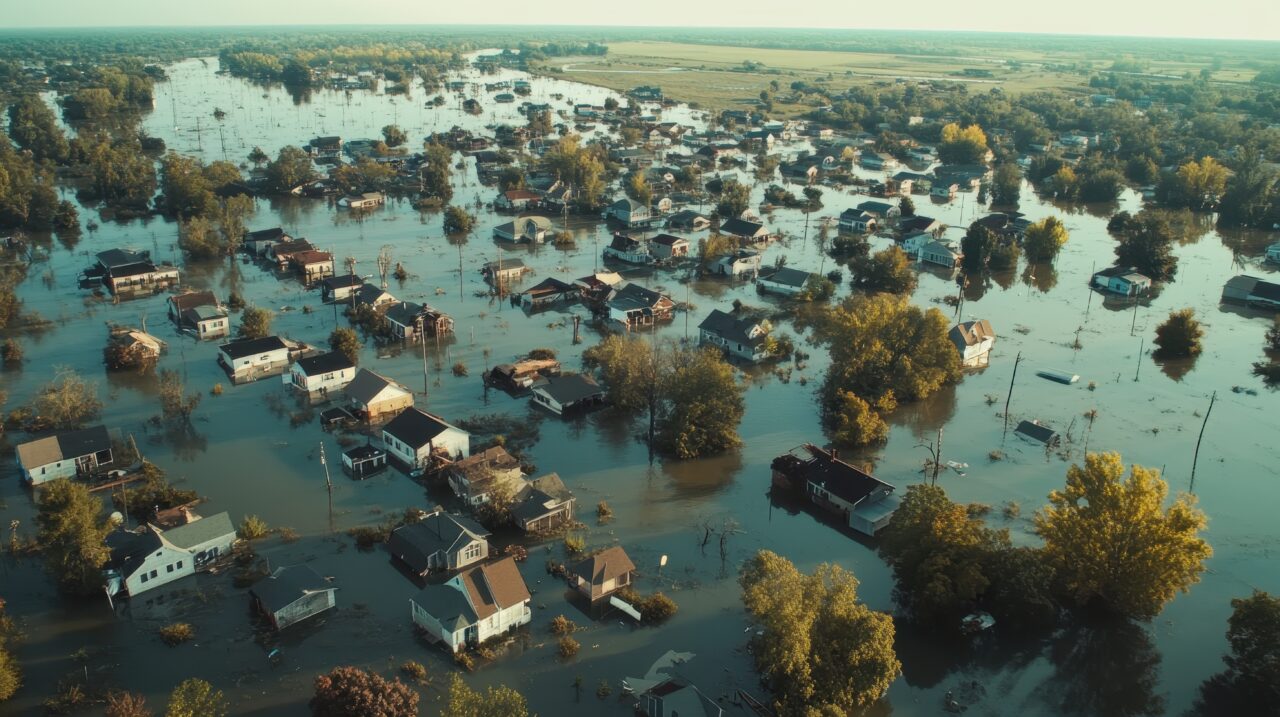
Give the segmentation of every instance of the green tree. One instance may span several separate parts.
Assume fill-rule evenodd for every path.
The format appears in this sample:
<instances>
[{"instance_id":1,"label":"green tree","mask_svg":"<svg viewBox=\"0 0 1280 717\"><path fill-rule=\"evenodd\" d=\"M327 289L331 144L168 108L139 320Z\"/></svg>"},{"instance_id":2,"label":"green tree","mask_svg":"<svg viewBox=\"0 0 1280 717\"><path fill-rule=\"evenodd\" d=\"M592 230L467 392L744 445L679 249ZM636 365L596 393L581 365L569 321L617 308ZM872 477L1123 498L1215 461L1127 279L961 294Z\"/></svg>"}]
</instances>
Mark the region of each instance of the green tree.
<instances>
[{"instance_id":1,"label":"green tree","mask_svg":"<svg viewBox=\"0 0 1280 717\"><path fill-rule=\"evenodd\" d=\"M101 412L102 403L98 398L96 384L86 380L72 369L64 367L56 367L54 378L38 390L33 402L33 410L39 425L61 430L78 428Z\"/></svg>"},{"instance_id":2,"label":"green tree","mask_svg":"<svg viewBox=\"0 0 1280 717\"><path fill-rule=\"evenodd\" d=\"M731 180L723 183L716 209L717 214L723 219L736 218L748 209L750 200L750 186Z\"/></svg>"},{"instance_id":3,"label":"green tree","mask_svg":"<svg viewBox=\"0 0 1280 717\"><path fill-rule=\"evenodd\" d=\"M1022 179L1021 172L1017 164L1010 162L1003 162L997 166L993 174L992 189L992 201L994 205L1009 206L1017 206L1019 202Z\"/></svg>"},{"instance_id":4,"label":"green tree","mask_svg":"<svg viewBox=\"0 0 1280 717\"><path fill-rule=\"evenodd\" d=\"M108 693L106 698L105 717L153 717L153 712L146 704L146 699L142 695L123 691L113 691Z\"/></svg>"},{"instance_id":5,"label":"green tree","mask_svg":"<svg viewBox=\"0 0 1280 717\"><path fill-rule=\"evenodd\" d=\"M650 206L652 199L652 188L647 179L643 171L634 171L627 176L625 184L625 189L627 196L637 202L646 206Z\"/></svg>"},{"instance_id":6,"label":"green tree","mask_svg":"<svg viewBox=\"0 0 1280 717\"><path fill-rule=\"evenodd\" d=\"M314 683L314 695L309 703L313 717L417 717L420 695L397 678L393 681L355 667L336 667L325 675L316 676Z\"/></svg>"},{"instance_id":7,"label":"green tree","mask_svg":"<svg viewBox=\"0 0 1280 717\"><path fill-rule=\"evenodd\" d=\"M248 158L256 167L260 167L264 164L271 160L270 158L260 146L255 146L248 156Z\"/></svg>"},{"instance_id":8,"label":"green tree","mask_svg":"<svg viewBox=\"0 0 1280 717\"><path fill-rule=\"evenodd\" d=\"M909 294L916 288L917 276L906 253L899 247L894 245L865 257L856 258L850 262L853 286L864 292L871 293Z\"/></svg>"},{"instance_id":9,"label":"green tree","mask_svg":"<svg viewBox=\"0 0 1280 717\"><path fill-rule=\"evenodd\" d=\"M986 226L975 221L968 229L965 235L961 240L962 265L966 273L979 274L987 269L989 259L994 248L999 240L993 231Z\"/></svg>"},{"instance_id":10,"label":"green tree","mask_svg":"<svg viewBox=\"0 0 1280 717\"><path fill-rule=\"evenodd\" d=\"M391 124L382 127L382 133L385 143L389 147L397 147L403 145L407 140L407 134L397 125Z\"/></svg>"},{"instance_id":11,"label":"green tree","mask_svg":"<svg viewBox=\"0 0 1280 717\"><path fill-rule=\"evenodd\" d=\"M942 128L938 152L940 160L949 164L977 164L985 161L988 148L986 136L979 125L973 124L962 128L958 123L949 123Z\"/></svg>"},{"instance_id":12,"label":"green tree","mask_svg":"<svg viewBox=\"0 0 1280 717\"><path fill-rule=\"evenodd\" d=\"M1063 246L1068 242L1069 235L1063 223L1056 217L1048 217L1040 221L1033 223L1027 228L1024 238L1024 243L1029 261L1037 263L1054 260Z\"/></svg>"},{"instance_id":13,"label":"green tree","mask_svg":"<svg viewBox=\"0 0 1280 717\"><path fill-rule=\"evenodd\" d=\"M160 388L159 395L164 421L190 427L192 414L202 399L202 394L198 391L189 394L185 392L185 385L180 374L176 371L168 369L163 369L160 374Z\"/></svg>"},{"instance_id":14,"label":"green tree","mask_svg":"<svg viewBox=\"0 0 1280 717\"><path fill-rule=\"evenodd\" d=\"M171 694L165 717L226 717L228 710L227 702L221 691L215 690L211 684L201 679L189 678L178 685Z\"/></svg>"},{"instance_id":15,"label":"green tree","mask_svg":"<svg viewBox=\"0 0 1280 717\"><path fill-rule=\"evenodd\" d=\"M1250 597L1232 599L1233 612L1228 621L1227 637L1231 652L1223 657L1228 669L1204 682L1194 713L1198 715L1260 715L1280 713L1280 599L1265 592L1255 590Z\"/></svg>"},{"instance_id":16,"label":"green tree","mask_svg":"<svg viewBox=\"0 0 1280 717\"><path fill-rule=\"evenodd\" d=\"M8 700L14 695L22 683L22 673L11 651L11 646L17 635L17 629L12 620L5 612L5 600L0 597L0 703Z\"/></svg>"},{"instance_id":17,"label":"green tree","mask_svg":"<svg viewBox=\"0 0 1280 717\"><path fill-rule=\"evenodd\" d=\"M877 400L875 407L850 391L840 391L837 395L830 416L832 437L835 442L846 445L859 446L882 444L888 439L889 429L881 414L891 412L896 406L896 401L890 392L883 395Z\"/></svg>"},{"instance_id":18,"label":"green tree","mask_svg":"<svg viewBox=\"0 0 1280 717\"><path fill-rule=\"evenodd\" d=\"M263 338L270 335L273 313L269 310L253 306L249 306L244 309L241 315L240 325L238 330L239 336L249 339Z\"/></svg>"},{"instance_id":19,"label":"green tree","mask_svg":"<svg viewBox=\"0 0 1280 717\"><path fill-rule=\"evenodd\" d=\"M69 144L58 122L55 114L37 94L26 94L19 97L9 108L9 135L16 144L23 149L31 152L36 162L51 161L57 163L66 162L69 152Z\"/></svg>"},{"instance_id":20,"label":"green tree","mask_svg":"<svg viewBox=\"0 0 1280 717\"><path fill-rule=\"evenodd\" d=\"M899 207L901 217L907 218L915 216L915 207L914 202L909 195L902 195L899 200Z\"/></svg>"},{"instance_id":21,"label":"green tree","mask_svg":"<svg viewBox=\"0 0 1280 717\"><path fill-rule=\"evenodd\" d=\"M1197 355L1202 351L1201 340L1204 332L1191 307L1169 313L1166 321L1157 327L1154 343L1158 347L1154 354L1160 358L1188 357Z\"/></svg>"},{"instance_id":22,"label":"green tree","mask_svg":"<svg viewBox=\"0 0 1280 717\"><path fill-rule=\"evenodd\" d=\"M1069 466L1065 488L1049 493L1049 505L1035 515L1035 530L1045 542L1044 558L1055 569L1064 592L1077 604L1098 606L1115 613L1138 619L1152 619L1178 591L1187 591L1204 570L1204 562L1213 552L1200 534L1207 523L1204 514L1195 507L1195 497L1184 494L1165 507L1168 487L1157 471L1134 465L1126 478L1121 457L1118 453L1087 453L1084 466Z\"/></svg>"},{"instance_id":23,"label":"green tree","mask_svg":"<svg viewBox=\"0 0 1280 717\"><path fill-rule=\"evenodd\" d=\"M58 479L42 485L39 495L36 521L38 528L38 540L47 568L57 583L60 591L70 595L87 596L100 593L103 585L102 571L111 553L104 540L114 527L102 514L102 503L88 491L87 486L64 479Z\"/></svg>"},{"instance_id":24,"label":"green tree","mask_svg":"<svg viewBox=\"0 0 1280 717\"><path fill-rule=\"evenodd\" d=\"M211 221L203 216L196 216L179 222L179 246L191 259L206 260L221 257L223 253L223 249L217 229Z\"/></svg>"},{"instance_id":25,"label":"green tree","mask_svg":"<svg viewBox=\"0 0 1280 717\"><path fill-rule=\"evenodd\" d=\"M440 713L441 717L528 717L528 705L523 695L511 688L504 685L488 687L483 693L469 688L456 672L451 674L446 702Z\"/></svg>"},{"instance_id":26,"label":"green tree","mask_svg":"<svg viewBox=\"0 0 1280 717\"><path fill-rule=\"evenodd\" d=\"M338 327L329 335L329 345L331 350L341 354L354 364L358 364L360 351L362 347L362 343L356 332L352 329L344 327Z\"/></svg>"},{"instance_id":27,"label":"green tree","mask_svg":"<svg viewBox=\"0 0 1280 717\"><path fill-rule=\"evenodd\" d=\"M161 159L160 188L164 199L163 206L165 212L170 215L185 218L208 215L216 203L216 197L199 160L170 151Z\"/></svg>"},{"instance_id":28,"label":"green tree","mask_svg":"<svg viewBox=\"0 0 1280 717\"><path fill-rule=\"evenodd\" d=\"M739 578L745 610L764 633L752 639L752 651L758 671L771 688L778 713L784 717L806 717L810 715L838 715L852 713L881 699L902 668L894 652L894 624L889 615L871 610L857 599L857 578L838 566L822 564L810 575L801 574L790 561L769 551L760 551L745 565Z\"/></svg>"},{"instance_id":29,"label":"green tree","mask_svg":"<svg viewBox=\"0 0 1280 717\"><path fill-rule=\"evenodd\" d=\"M276 159L268 163L265 172L268 188L277 193L287 193L300 186L317 178L311 158L306 152L295 146L286 146L279 151Z\"/></svg>"},{"instance_id":30,"label":"green tree","mask_svg":"<svg viewBox=\"0 0 1280 717\"><path fill-rule=\"evenodd\" d=\"M1135 267L1141 273L1156 281L1172 280L1177 270L1177 258L1172 249L1175 234L1167 219L1162 215L1144 210L1133 216L1120 220L1124 213L1116 215L1108 225L1110 231L1114 224L1119 242L1115 250L1118 265Z\"/></svg>"},{"instance_id":31,"label":"green tree","mask_svg":"<svg viewBox=\"0 0 1280 717\"><path fill-rule=\"evenodd\" d=\"M1265 227L1269 218L1280 217L1280 191L1277 187L1277 173L1262 163L1262 152L1256 150L1246 150L1235 172L1228 181L1220 204L1218 222L1221 227Z\"/></svg>"},{"instance_id":32,"label":"green tree","mask_svg":"<svg viewBox=\"0 0 1280 717\"><path fill-rule=\"evenodd\" d=\"M526 179L524 171L520 168L516 166L508 166L503 169L498 178L498 189L503 192L512 190L523 189L526 185Z\"/></svg>"},{"instance_id":33,"label":"green tree","mask_svg":"<svg viewBox=\"0 0 1280 717\"><path fill-rule=\"evenodd\" d=\"M461 207L456 205L449 205L444 212L443 227L444 232L448 234L467 234L473 229L476 222L476 218Z\"/></svg>"}]
</instances>

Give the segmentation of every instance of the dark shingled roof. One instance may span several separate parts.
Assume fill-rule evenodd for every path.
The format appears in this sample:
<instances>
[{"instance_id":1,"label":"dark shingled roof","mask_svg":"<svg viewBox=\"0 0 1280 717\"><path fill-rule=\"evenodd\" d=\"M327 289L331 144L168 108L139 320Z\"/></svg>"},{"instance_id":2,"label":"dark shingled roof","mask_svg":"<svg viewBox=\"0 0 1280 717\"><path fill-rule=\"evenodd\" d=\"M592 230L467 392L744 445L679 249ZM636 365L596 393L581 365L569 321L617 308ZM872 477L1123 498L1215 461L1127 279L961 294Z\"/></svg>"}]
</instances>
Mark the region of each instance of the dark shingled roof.
<instances>
[{"instance_id":1,"label":"dark shingled roof","mask_svg":"<svg viewBox=\"0 0 1280 717\"><path fill-rule=\"evenodd\" d=\"M453 426L440 418L410 406L394 418L384 427L384 431L404 443L416 449L426 445L434 438Z\"/></svg>"},{"instance_id":2,"label":"dark shingled roof","mask_svg":"<svg viewBox=\"0 0 1280 717\"><path fill-rule=\"evenodd\" d=\"M699 325L700 329L710 332L732 342L753 345L763 342L765 338L764 334L753 339L749 337L749 332L760 323L752 318L740 318L715 308Z\"/></svg>"},{"instance_id":3,"label":"dark shingled roof","mask_svg":"<svg viewBox=\"0 0 1280 717\"><path fill-rule=\"evenodd\" d=\"M1058 434L1047 426L1034 422L1025 420L1020 422L1015 431L1015 432L1035 441L1048 445L1052 445L1058 442L1059 438Z\"/></svg>"},{"instance_id":4,"label":"dark shingled roof","mask_svg":"<svg viewBox=\"0 0 1280 717\"><path fill-rule=\"evenodd\" d=\"M737 218L731 218L720 225L720 233L748 237L753 237L763 228L762 224L748 221Z\"/></svg>"},{"instance_id":5,"label":"dark shingled roof","mask_svg":"<svg viewBox=\"0 0 1280 717\"><path fill-rule=\"evenodd\" d=\"M354 368L354 363L342 353L335 351L298 360L296 365L308 376L312 376Z\"/></svg>"},{"instance_id":6,"label":"dark shingled roof","mask_svg":"<svg viewBox=\"0 0 1280 717\"><path fill-rule=\"evenodd\" d=\"M250 591L260 602L265 610L273 614L277 613L310 593L334 589L327 581L310 567L305 565L296 565L278 568L273 574L253 585Z\"/></svg>"},{"instance_id":7,"label":"dark shingled roof","mask_svg":"<svg viewBox=\"0 0 1280 717\"><path fill-rule=\"evenodd\" d=\"M287 348L286 344L277 336L269 336L257 339L241 339L221 345L220 350L232 359L237 359Z\"/></svg>"},{"instance_id":8,"label":"dark shingled roof","mask_svg":"<svg viewBox=\"0 0 1280 717\"><path fill-rule=\"evenodd\" d=\"M558 376L546 376L544 384L536 386L533 390L544 393L561 405L566 406L596 396L603 395L604 391L594 379L584 374L563 374Z\"/></svg>"},{"instance_id":9,"label":"dark shingled roof","mask_svg":"<svg viewBox=\"0 0 1280 717\"><path fill-rule=\"evenodd\" d=\"M418 521L393 530L388 540L388 549L418 573L428 570L430 556L440 552L451 552L476 539L481 539L488 535L484 528L467 518L438 511Z\"/></svg>"}]
</instances>

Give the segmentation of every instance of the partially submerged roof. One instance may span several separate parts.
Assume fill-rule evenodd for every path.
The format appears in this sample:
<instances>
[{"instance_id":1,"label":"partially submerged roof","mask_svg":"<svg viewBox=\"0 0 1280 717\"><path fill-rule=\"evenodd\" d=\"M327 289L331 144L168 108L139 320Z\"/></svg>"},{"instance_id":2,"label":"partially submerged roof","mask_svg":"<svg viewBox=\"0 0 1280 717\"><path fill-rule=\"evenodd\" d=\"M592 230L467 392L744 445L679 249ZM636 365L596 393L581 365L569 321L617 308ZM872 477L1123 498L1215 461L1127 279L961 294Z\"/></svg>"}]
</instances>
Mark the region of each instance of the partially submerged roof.
<instances>
[{"instance_id":1,"label":"partially submerged roof","mask_svg":"<svg viewBox=\"0 0 1280 717\"><path fill-rule=\"evenodd\" d=\"M277 335L254 339L239 339L219 346L220 350L233 360L255 355L263 354L289 348Z\"/></svg>"},{"instance_id":2,"label":"partially submerged roof","mask_svg":"<svg viewBox=\"0 0 1280 717\"><path fill-rule=\"evenodd\" d=\"M1014 431L1034 441L1050 446L1057 443L1060 439L1058 433L1047 426L1037 422L1024 420L1020 422Z\"/></svg>"},{"instance_id":3,"label":"partially submerged roof","mask_svg":"<svg viewBox=\"0 0 1280 717\"><path fill-rule=\"evenodd\" d=\"M630 283L617 289L608 303L613 308L624 311L629 311L639 309L652 309L659 305L665 297L658 292L646 288L635 283Z\"/></svg>"},{"instance_id":4,"label":"partially submerged roof","mask_svg":"<svg viewBox=\"0 0 1280 717\"><path fill-rule=\"evenodd\" d=\"M307 565L295 565L275 569L274 573L253 585L250 591L260 602L267 611L274 614L312 593L337 589Z\"/></svg>"},{"instance_id":5,"label":"partially submerged roof","mask_svg":"<svg viewBox=\"0 0 1280 717\"><path fill-rule=\"evenodd\" d=\"M440 552L450 553L475 540L481 540L488 534L483 527L465 517L452 515L439 510L418 521L393 530L388 540L388 549L418 571L427 569L430 556Z\"/></svg>"},{"instance_id":6,"label":"partially submerged roof","mask_svg":"<svg viewBox=\"0 0 1280 717\"><path fill-rule=\"evenodd\" d=\"M472 568L462 573L458 577L478 618L484 619L500 611L531 599L531 596L516 563L512 557L506 557L496 562Z\"/></svg>"},{"instance_id":7,"label":"partially submerged roof","mask_svg":"<svg viewBox=\"0 0 1280 717\"><path fill-rule=\"evenodd\" d=\"M70 431L21 444L16 449L19 461L23 468L29 470L61 461L93 454L111 448L111 439L108 430L103 426L96 426L76 431Z\"/></svg>"},{"instance_id":8,"label":"partially submerged roof","mask_svg":"<svg viewBox=\"0 0 1280 717\"><path fill-rule=\"evenodd\" d=\"M746 237L753 237L760 233L764 228L762 224L756 222L752 222L737 218L731 218L720 225L720 233Z\"/></svg>"},{"instance_id":9,"label":"partially submerged roof","mask_svg":"<svg viewBox=\"0 0 1280 717\"><path fill-rule=\"evenodd\" d=\"M604 391L592 377L584 374L562 374L544 377L546 382L533 388L534 392L540 392L562 405L568 405L604 394Z\"/></svg>"},{"instance_id":10,"label":"partially submerged roof","mask_svg":"<svg viewBox=\"0 0 1280 717\"><path fill-rule=\"evenodd\" d=\"M376 398L378 394L388 387L392 387L404 393L410 393L409 389L391 380L365 368L360 368L351 382L347 385L346 390L349 397L366 405Z\"/></svg>"},{"instance_id":11,"label":"partially submerged roof","mask_svg":"<svg viewBox=\"0 0 1280 717\"><path fill-rule=\"evenodd\" d=\"M217 306L218 302L214 294L210 291L194 291L172 296L168 299L175 307L180 312L203 306Z\"/></svg>"},{"instance_id":12,"label":"partially submerged roof","mask_svg":"<svg viewBox=\"0 0 1280 717\"><path fill-rule=\"evenodd\" d=\"M960 349L981 344L984 340L997 338L988 320L978 320L963 322L955 326L950 330L949 335L952 341Z\"/></svg>"},{"instance_id":13,"label":"partially submerged roof","mask_svg":"<svg viewBox=\"0 0 1280 717\"><path fill-rule=\"evenodd\" d=\"M699 328L732 342L750 345L754 345L764 341L765 337L763 333L753 338L749 334L761 323L753 318L742 317L714 308L711 313L699 324Z\"/></svg>"},{"instance_id":14,"label":"partially submerged roof","mask_svg":"<svg viewBox=\"0 0 1280 717\"><path fill-rule=\"evenodd\" d=\"M341 352L332 351L327 353L301 359L297 361L296 365L306 376L314 376L322 374L336 372L354 368L355 364Z\"/></svg>"},{"instance_id":15,"label":"partially submerged roof","mask_svg":"<svg viewBox=\"0 0 1280 717\"><path fill-rule=\"evenodd\" d=\"M634 564L621 546L613 546L593 555L577 564L571 569L572 573L587 580L593 585L602 585L610 580L614 580L635 570Z\"/></svg>"},{"instance_id":16,"label":"partially submerged roof","mask_svg":"<svg viewBox=\"0 0 1280 717\"><path fill-rule=\"evenodd\" d=\"M517 518L526 521L531 521L558 509L564 504L574 499L574 495L555 472L540 477L526 480L524 485L516 494L511 512Z\"/></svg>"},{"instance_id":17,"label":"partially submerged roof","mask_svg":"<svg viewBox=\"0 0 1280 717\"><path fill-rule=\"evenodd\" d=\"M234 538L236 532L227 512L223 512L215 515L199 519L173 529L161 531L162 538L167 542L178 548L189 549L212 541L230 536Z\"/></svg>"},{"instance_id":18,"label":"partially submerged roof","mask_svg":"<svg viewBox=\"0 0 1280 717\"><path fill-rule=\"evenodd\" d=\"M761 277L763 280L796 288L803 288L812 275L808 272L803 271L789 267L781 267L766 277Z\"/></svg>"}]
</instances>

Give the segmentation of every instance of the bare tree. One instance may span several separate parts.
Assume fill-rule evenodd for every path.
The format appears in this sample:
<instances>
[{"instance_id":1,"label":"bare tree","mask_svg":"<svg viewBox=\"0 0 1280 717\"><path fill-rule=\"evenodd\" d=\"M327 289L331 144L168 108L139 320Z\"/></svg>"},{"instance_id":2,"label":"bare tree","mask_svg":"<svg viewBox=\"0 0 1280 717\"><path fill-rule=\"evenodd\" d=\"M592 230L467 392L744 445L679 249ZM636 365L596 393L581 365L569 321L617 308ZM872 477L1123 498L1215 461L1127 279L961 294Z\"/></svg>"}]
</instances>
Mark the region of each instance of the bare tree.
<instances>
[{"instance_id":1,"label":"bare tree","mask_svg":"<svg viewBox=\"0 0 1280 717\"><path fill-rule=\"evenodd\" d=\"M387 278L392 264L392 247L389 245L383 245L380 250L377 259L377 265L381 281L381 288L385 290L388 286Z\"/></svg>"}]
</instances>

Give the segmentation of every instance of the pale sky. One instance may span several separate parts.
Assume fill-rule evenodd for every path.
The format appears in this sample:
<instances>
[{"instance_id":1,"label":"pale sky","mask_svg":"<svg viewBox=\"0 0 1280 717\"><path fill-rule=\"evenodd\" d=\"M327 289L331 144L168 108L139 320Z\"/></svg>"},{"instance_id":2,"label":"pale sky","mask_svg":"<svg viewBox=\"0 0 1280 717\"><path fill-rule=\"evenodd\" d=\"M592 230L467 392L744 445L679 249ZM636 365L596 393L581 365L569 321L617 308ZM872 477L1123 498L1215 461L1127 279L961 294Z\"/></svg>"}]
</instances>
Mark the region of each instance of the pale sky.
<instances>
[{"instance_id":1,"label":"pale sky","mask_svg":"<svg viewBox=\"0 0 1280 717\"><path fill-rule=\"evenodd\" d=\"M368 3L343 0L218 0L209 3L168 0L0 0L4 27L51 27L400 24L620 25L704 27L794 27L945 30L1280 40L1280 3L1276 0L1217 0L1209 2L1134 0L1077 0L1073 2L1047 2L1043 0L987 0L978 3L959 0L913 0L901 3L855 3L848 0L810 0L800 3L712 0L581 0L575 3L550 3L521 0L374 0Z\"/></svg>"}]
</instances>

